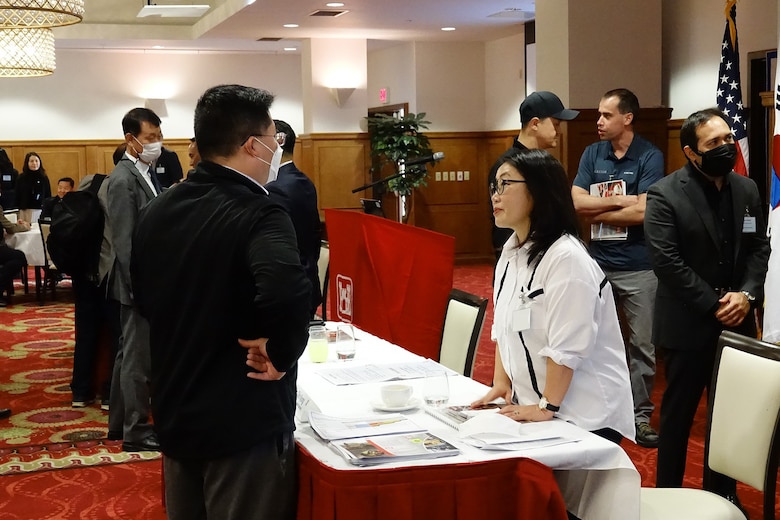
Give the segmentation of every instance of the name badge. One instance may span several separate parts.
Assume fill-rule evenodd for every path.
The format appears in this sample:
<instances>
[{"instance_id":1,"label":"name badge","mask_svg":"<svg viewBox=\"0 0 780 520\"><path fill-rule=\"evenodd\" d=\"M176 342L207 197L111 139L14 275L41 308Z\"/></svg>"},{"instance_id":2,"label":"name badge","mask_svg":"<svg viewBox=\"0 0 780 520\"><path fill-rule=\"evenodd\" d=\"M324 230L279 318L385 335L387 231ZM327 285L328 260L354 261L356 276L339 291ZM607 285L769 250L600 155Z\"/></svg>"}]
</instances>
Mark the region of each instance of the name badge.
<instances>
[{"instance_id":1,"label":"name badge","mask_svg":"<svg viewBox=\"0 0 780 520\"><path fill-rule=\"evenodd\" d=\"M531 314L530 303L526 303L512 313L512 331L517 332L524 331L530 329L531 319Z\"/></svg>"},{"instance_id":2,"label":"name badge","mask_svg":"<svg viewBox=\"0 0 780 520\"><path fill-rule=\"evenodd\" d=\"M743 220L743 224L742 233L756 233L757 229L756 228L756 218L751 216L745 216Z\"/></svg>"},{"instance_id":3,"label":"name badge","mask_svg":"<svg viewBox=\"0 0 780 520\"><path fill-rule=\"evenodd\" d=\"M164 174L165 172L165 167L161 166L158 166L156 169L156 173L159 174Z\"/></svg>"}]
</instances>

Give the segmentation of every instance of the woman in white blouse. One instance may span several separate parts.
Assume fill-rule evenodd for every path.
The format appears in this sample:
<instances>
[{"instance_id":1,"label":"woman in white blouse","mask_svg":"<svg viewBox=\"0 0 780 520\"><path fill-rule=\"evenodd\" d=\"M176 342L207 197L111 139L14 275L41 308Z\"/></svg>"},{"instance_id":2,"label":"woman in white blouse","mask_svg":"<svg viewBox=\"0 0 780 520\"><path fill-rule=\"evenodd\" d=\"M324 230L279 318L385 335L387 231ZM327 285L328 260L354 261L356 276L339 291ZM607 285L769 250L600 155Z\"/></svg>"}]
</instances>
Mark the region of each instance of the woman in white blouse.
<instances>
[{"instance_id":1,"label":"woman in white blouse","mask_svg":"<svg viewBox=\"0 0 780 520\"><path fill-rule=\"evenodd\" d=\"M483 398L473 403L475 407L503 397L508 404L500 412L518 421L543 421L558 417L617 442L624 436L633 440L635 435L629 374L611 286L578 237L578 223L570 192L570 185L562 165L547 152L540 150L516 150L507 153L490 189L496 225L515 231L504 246L497 265L494 292L495 311L492 338L497 341L493 387Z\"/></svg>"}]
</instances>

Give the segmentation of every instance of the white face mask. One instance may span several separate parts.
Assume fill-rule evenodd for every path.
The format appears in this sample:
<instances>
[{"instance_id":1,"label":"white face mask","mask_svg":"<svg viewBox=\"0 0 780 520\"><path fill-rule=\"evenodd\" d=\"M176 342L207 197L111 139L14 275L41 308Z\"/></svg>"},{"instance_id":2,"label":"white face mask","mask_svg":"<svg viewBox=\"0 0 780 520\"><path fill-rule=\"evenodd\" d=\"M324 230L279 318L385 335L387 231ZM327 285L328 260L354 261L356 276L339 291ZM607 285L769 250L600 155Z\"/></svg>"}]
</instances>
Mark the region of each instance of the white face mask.
<instances>
[{"instance_id":1,"label":"white face mask","mask_svg":"<svg viewBox=\"0 0 780 520\"><path fill-rule=\"evenodd\" d=\"M143 163L150 164L155 161L159 158L161 154L162 142L160 141L152 143L144 144L140 143L134 136L133 138L135 141L142 145L142 151L140 152L134 149L138 153L138 157Z\"/></svg>"},{"instance_id":2,"label":"white face mask","mask_svg":"<svg viewBox=\"0 0 780 520\"><path fill-rule=\"evenodd\" d=\"M278 171L280 166L283 153L282 147L278 143L276 148L273 152L273 156L270 163L257 156L254 157L269 166L268 178L265 184L273 182L278 179ZM253 139L270 151L272 150L255 136Z\"/></svg>"}]
</instances>

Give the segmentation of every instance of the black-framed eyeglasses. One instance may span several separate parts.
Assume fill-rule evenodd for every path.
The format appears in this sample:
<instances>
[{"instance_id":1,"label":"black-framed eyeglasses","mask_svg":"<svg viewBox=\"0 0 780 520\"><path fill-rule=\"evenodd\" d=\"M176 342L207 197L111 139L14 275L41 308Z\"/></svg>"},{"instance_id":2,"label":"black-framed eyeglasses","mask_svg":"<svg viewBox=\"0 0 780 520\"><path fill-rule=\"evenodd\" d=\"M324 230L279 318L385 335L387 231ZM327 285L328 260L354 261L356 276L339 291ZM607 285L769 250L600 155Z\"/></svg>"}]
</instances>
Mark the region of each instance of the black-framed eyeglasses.
<instances>
[{"instance_id":1,"label":"black-framed eyeglasses","mask_svg":"<svg viewBox=\"0 0 780 520\"><path fill-rule=\"evenodd\" d=\"M489 185L489 191L491 196L496 195L501 195L504 193L506 186L516 183L526 183L526 180L502 179L497 182L491 182Z\"/></svg>"}]
</instances>

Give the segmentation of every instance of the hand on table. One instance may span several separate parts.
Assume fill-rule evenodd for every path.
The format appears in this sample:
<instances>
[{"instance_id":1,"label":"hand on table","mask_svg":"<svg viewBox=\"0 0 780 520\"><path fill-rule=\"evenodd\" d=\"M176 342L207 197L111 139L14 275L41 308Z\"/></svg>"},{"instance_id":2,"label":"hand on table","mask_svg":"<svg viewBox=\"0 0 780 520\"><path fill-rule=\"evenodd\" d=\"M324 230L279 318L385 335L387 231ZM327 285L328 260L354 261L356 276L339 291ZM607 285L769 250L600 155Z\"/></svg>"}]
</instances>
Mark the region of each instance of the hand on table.
<instances>
[{"instance_id":1,"label":"hand on table","mask_svg":"<svg viewBox=\"0 0 780 520\"><path fill-rule=\"evenodd\" d=\"M246 364L255 370L255 372L249 372L247 376L254 379L266 381L280 380L286 374L277 370L272 363L267 353L266 346L268 338L260 338L250 340L242 339L238 340L240 346L247 349L247 359Z\"/></svg>"},{"instance_id":2,"label":"hand on table","mask_svg":"<svg viewBox=\"0 0 780 520\"><path fill-rule=\"evenodd\" d=\"M503 407L498 413L505 415L516 421L525 421L538 422L550 420L554 417L554 413L552 411L540 409L538 405L509 405Z\"/></svg>"}]
</instances>

